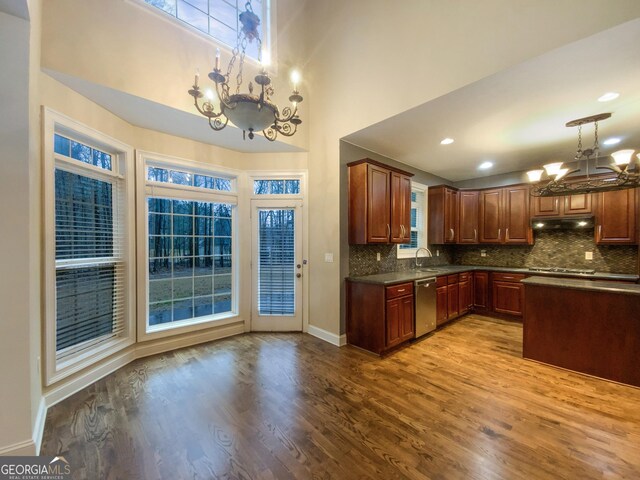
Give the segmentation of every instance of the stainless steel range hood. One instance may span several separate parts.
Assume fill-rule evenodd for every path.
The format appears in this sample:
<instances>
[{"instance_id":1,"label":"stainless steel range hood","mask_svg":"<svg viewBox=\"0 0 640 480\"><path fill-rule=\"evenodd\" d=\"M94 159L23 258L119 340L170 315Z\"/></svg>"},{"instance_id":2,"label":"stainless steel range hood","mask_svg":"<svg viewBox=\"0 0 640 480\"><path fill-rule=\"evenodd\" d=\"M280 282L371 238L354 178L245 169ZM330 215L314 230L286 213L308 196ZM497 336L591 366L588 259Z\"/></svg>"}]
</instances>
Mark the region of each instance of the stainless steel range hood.
<instances>
[{"instance_id":1,"label":"stainless steel range hood","mask_svg":"<svg viewBox=\"0 0 640 480\"><path fill-rule=\"evenodd\" d=\"M536 218L531 220L531 225L534 230L567 230L592 229L594 226L594 220L593 216L574 216L570 217L559 218L555 217L541 218Z\"/></svg>"}]
</instances>

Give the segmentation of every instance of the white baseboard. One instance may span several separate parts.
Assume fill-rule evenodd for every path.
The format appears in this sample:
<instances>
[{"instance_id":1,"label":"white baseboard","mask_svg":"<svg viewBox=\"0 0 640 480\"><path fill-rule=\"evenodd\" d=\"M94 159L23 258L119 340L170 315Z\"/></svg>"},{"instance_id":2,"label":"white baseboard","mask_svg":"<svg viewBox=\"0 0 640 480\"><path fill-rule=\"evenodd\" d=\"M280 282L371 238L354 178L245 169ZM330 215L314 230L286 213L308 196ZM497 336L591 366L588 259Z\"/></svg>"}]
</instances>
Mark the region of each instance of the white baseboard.
<instances>
[{"instance_id":1,"label":"white baseboard","mask_svg":"<svg viewBox=\"0 0 640 480\"><path fill-rule=\"evenodd\" d=\"M0 456L32 456L37 455L35 445L33 439L29 439L9 446L0 448Z\"/></svg>"},{"instance_id":2,"label":"white baseboard","mask_svg":"<svg viewBox=\"0 0 640 480\"><path fill-rule=\"evenodd\" d=\"M346 345L346 335L337 335L335 334L315 326L309 324L307 333L311 335L321 339L336 346L340 347Z\"/></svg>"},{"instance_id":3,"label":"white baseboard","mask_svg":"<svg viewBox=\"0 0 640 480\"><path fill-rule=\"evenodd\" d=\"M44 397L42 397L39 403L38 410L35 421L33 432L33 440L35 447L35 454L39 455L43 435L44 431L44 427L46 418L47 408Z\"/></svg>"}]
</instances>

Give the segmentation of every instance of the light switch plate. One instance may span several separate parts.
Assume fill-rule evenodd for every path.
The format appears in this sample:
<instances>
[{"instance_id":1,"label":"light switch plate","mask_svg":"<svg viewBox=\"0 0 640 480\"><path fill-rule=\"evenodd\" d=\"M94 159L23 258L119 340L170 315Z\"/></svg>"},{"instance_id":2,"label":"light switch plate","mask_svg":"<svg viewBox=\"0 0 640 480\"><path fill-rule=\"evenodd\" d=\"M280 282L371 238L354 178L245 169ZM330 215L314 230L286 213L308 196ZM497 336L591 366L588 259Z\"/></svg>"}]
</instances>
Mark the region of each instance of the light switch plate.
<instances>
[{"instance_id":1,"label":"light switch plate","mask_svg":"<svg viewBox=\"0 0 640 480\"><path fill-rule=\"evenodd\" d=\"M481 250L480 255L482 257L486 257L487 255L487 254L486 250Z\"/></svg>"},{"instance_id":2,"label":"light switch plate","mask_svg":"<svg viewBox=\"0 0 640 480\"><path fill-rule=\"evenodd\" d=\"M334 261L333 253L325 253L325 262L328 263L333 263Z\"/></svg>"},{"instance_id":3,"label":"light switch plate","mask_svg":"<svg viewBox=\"0 0 640 480\"><path fill-rule=\"evenodd\" d=\"M593 252L589 251L586 251L585 254L585 259L588 260L593 260Z\"/></svg>"},{"instance_id":4,"label":"light switch plate","mask_svg":"<svg viewBox=\"0 0 640 480\"><path fill-rule=\"evenodd\" d=\"M377 260L378 262L381 261L381 256L380 252L377 252Z\"/></svg>"}]
</instances>

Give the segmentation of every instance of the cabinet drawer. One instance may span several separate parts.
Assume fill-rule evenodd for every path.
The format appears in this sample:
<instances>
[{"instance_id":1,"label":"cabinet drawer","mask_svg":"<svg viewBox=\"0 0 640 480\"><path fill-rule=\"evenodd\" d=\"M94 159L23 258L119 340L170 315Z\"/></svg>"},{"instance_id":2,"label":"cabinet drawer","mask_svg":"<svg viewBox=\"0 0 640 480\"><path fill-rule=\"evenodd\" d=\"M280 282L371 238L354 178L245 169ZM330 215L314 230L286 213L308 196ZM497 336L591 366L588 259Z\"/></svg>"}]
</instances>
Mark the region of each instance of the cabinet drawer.
<instances>
[{"instance_id":1,"label":"cabinet drawer","mask_svg":"<svg viewBox=\"0 0 640 480\"><path fill-rule=\"evenodd\" d=\"M398 297L408 295L413 295L413 283L405 283L402 284L386 287L386 298L387 300Z\"/></svg>"},{"instance_id":2,"label":"cabinet drawer","mask_svg":"<svg viewBox=\"0 0 640 480\"><path fill-rule=\"evenodd\" d=\"M442 287L447 285L447 276L441 276L436 278L436 286L438 287Z\"/></svg>"},{"instance_id":3,"label":"cabinet drawer","mask_svg":"<svg viewBox=\"0 0 640 480\"><path fill-rule=\"evenodd\" d=\"M493 277L492 277L494 281L511 282L518 282L526 277L525 276L524 274L514 273L493 273Z\"/></svg>"},{"instance_id":4,"label":"cabinet drawer","mask_svg":"<svg viewBox=\"0 0 640 480\"><path fill-rule=\"evenodd\" d=\"M447 278L447 282L449 285L458 283L459 281L459 275L457 274L453 274L455 275L448 275Z\"/></svg>"},{"instance_id":5,"label":"cabinet drawer","mask_svg":"<svg viewBox=\"0 0 640 480\"><path fill-rule=\"evenodd\" d=\"M461 282L468 281L469 279L469 272L459 273L459 281Z\"/></svg>"}]
</instances>

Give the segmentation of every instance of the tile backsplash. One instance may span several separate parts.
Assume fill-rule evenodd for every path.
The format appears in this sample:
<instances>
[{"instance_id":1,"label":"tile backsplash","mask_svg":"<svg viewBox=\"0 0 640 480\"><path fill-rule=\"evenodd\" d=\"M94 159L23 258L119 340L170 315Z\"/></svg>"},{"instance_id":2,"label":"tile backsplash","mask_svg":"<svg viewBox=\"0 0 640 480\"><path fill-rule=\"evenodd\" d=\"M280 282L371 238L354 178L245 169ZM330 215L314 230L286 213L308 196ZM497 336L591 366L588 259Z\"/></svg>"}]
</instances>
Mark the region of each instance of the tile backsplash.
<instances>
[{"instance_id":1,"label":"tile backsplash","mask_svg":"<svg viewBox=\"0 0 640 480\"><path fill-rule=\"evenodd\" d=\"M592 269L601 272L637 274L638 246L596 246L593 229L581 231L575 230L541 231L535 232L535 244L530 246L483 245L429 246L435 256L436 250L440 250L440 257L425 258L423 264L432 266L449 264L502 266L509 267L557 267ZM396 245L350 245L349 250L349 276L355 276L396 271L406 271L414 268L414 259L396 259ZM593 260L585 260L585 251L593 251ZM381 253L381 261L377 261L377 253ZM486 256L481 256L481 250L486 251Z\"/></svg>"},{"instance_id":2,"label":"tile backsplash","mask_svg":"<svg viewBox=\"0 0 640 480\"><path fill-rule=\"evenodd\" d=\"M389 245L381 244L379 245L351 245L349 248L349 276L356 276L390 272L395 271L405 271L413 269L415 265L415 258L397 259L397 245ZM447 265L452 263L453 251L451 246L438 245L429 247L435 257L420 258L423 266ZM379 252L381 256L381 260L377 262L377 255ZM438 249L440 252L440 257L435 256Z\"/></svg>"},{"instance_id":3,"label":"tile backsplash","mask_svg":"<svg viewBox=\"0 0 640 480\"><path fill-rule=\"evenodd\" d=\"M484 265L518 267L555 267L593 269L600 272L623 273L633 274L637 272L638 246L599 246L595 244L593 228L589 230L570 230L540 231L534 232L534 245L526 246L472 245L467 246L459 245L455 247L453 263L464 265ZM593 260L586 260L584 254L588 251L593 252ZM481 250L486 250L486 256L481 256Z\"/></svg>"}]
</instances>

